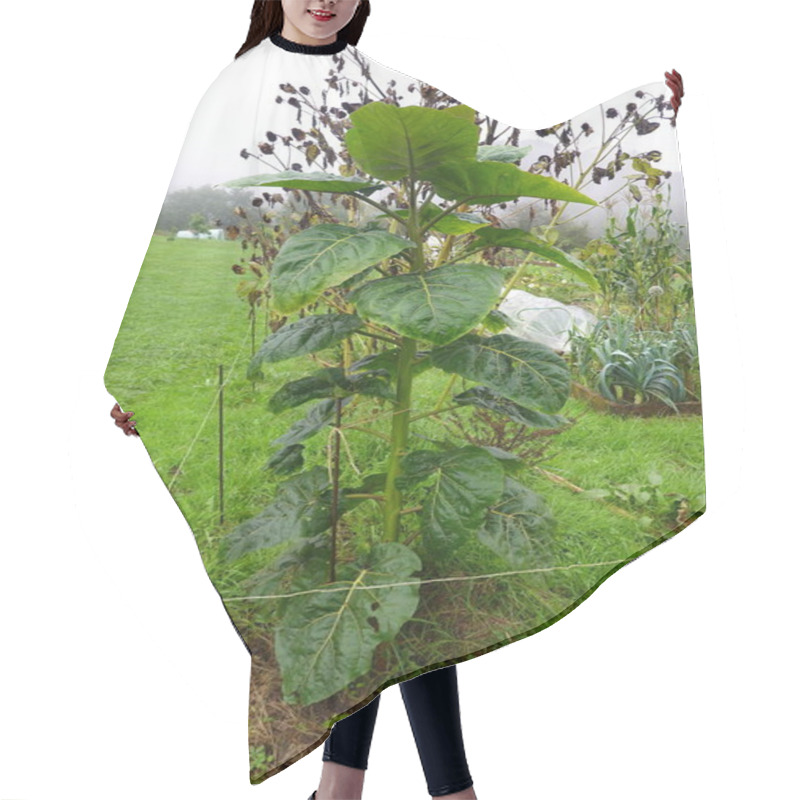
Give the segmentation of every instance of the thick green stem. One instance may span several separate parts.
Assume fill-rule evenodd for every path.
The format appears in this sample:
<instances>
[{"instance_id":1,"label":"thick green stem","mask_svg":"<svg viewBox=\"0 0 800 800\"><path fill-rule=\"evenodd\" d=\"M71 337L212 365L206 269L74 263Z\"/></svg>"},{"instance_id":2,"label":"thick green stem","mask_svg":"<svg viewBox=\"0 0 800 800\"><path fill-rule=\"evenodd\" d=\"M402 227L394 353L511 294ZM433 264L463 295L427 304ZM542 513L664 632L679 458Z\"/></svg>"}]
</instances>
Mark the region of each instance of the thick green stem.
<instances>
[{"instance_id":1,"label":"thick green stem","mask_svg":"<svg viewBox=\"0 0 800 800\"><path fill-rule=\"evenodd\" d=\"M418 345L415 339L404 336L401 339L397 368L395 408L392 419L390 452L387 467L387 474L385 487L384 526L386 541L397 542L400 536L400 517L402 505L402 494L395 484L395 480L401 473L401 460L406 453L409 433L413 375L412 369ZM406 180L409 211L407 225L407 236L417 245L414 249L412 257L412 271L423 272L426 268L423 244L423 234L420 228L417 203L417 187L413 173Z\"/></svg>"}]
</instances>

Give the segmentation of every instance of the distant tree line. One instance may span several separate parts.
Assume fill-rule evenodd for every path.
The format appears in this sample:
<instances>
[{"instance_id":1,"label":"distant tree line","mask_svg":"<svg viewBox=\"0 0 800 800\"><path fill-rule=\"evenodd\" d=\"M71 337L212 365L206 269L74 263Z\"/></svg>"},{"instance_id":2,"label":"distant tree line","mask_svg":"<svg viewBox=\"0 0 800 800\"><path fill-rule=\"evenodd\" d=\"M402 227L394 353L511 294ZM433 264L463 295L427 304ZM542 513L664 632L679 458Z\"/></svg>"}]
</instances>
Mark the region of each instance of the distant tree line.
<instances>
[{"instance_id":1,"label":"distant tree line","mask_svg":"<svg viewBox=\"0 0 800 800\"><path fill-rule=\"evenodd\" d=\"M237 224L238 219L233 209L239 206L249 207L254 193L247 189L229 190L214 188L210 185L198 187L191 187L174 191L167 194L156 224L156 231L167 232L173 230L197 229L199 220L204 219L208 227L225 227Z\"/></svg>"}]
</instances>

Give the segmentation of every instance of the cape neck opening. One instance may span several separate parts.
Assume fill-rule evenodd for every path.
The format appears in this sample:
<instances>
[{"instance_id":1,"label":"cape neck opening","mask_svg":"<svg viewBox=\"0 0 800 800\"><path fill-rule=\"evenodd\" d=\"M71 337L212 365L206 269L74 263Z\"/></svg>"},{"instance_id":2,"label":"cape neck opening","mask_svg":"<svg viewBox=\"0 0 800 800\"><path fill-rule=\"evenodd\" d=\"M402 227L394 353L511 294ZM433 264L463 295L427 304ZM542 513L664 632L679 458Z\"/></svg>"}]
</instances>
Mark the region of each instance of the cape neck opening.
<instances>
[{"instance_id":1,"label":"cape neck opening","mask_svg":"<svg viewBox=\"0 0 800 800\"><path fill-rule=\"evenodd\" d=\"M270 35L270 41L278 47L291 52L312 55L327 55L337 53L343 50L347 47L348 42L341 34L341 29L337 35L337 40L331 43L316 45L302 44L289 39L283 36L280 32L276 32Z\"/></svg>"}]
</instances>

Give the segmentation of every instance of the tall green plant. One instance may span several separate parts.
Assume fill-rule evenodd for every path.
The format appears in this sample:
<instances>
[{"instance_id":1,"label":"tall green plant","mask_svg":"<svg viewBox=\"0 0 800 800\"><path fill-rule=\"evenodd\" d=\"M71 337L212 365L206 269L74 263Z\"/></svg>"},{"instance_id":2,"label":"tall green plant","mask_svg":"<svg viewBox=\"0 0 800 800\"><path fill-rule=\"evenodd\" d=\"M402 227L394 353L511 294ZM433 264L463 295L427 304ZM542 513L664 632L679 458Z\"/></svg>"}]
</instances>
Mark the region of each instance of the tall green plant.
<instances>
[{"instance_id":1,"label":"tall green plant","mask_svg":"<svg viewBox=\"0 0 800 800\"><path fill-rule=\"evenodd\" d=\"M416 81L401 88L393 80L383 85L371 72L370 61L355 51L335 60L330 79L317 94L310 86L280 83L276 102L291 104L297 112L296 125L286 132L267 130L258 145L242 148L241 158L258 160L269 170L310 170L315 174L337 173L346 178L358 171L349 151L331 146L345 136L352 104L342 101L339 88L346 60L362 77L350 87L355 105L366 105L375 101L400 106L405 92L419 94L419 106L440 109L458 105L458 100L430 85ZM535 132L540 139L553 145L552 155L542 154L526 171L559 179L580 191L590 183L607 186L609 192L599 202L606 203L625 188L638 203L643 199L639 184L652 190L662 186L673 174L654 166L663 156L658 150L624 152L623 145L654 133L666 119L674 126L674 114L664 92L656 95L639 90L618 107L602 107L596 130L587 120L579 125L571 120ZM279 192L265 192L235 207L235 213L245 222L227 227L228 236L242 241L242 263L231 267L238 274L251 276L239 284L238 292L249 303L254 353L257 312L264 310L263 330L274 330L286 322L286 317L270 309L269 286L263 282L263 265L271 262L296 225L352 222L360 201L354 194L338 193L322 206L312 192L295 187L285 196ZM514 163L528 154L532 146L519 147L522 130L476 112L474 123L479 127L480 158ZM539 240L569 250L572 234L561 235L557 227L568 205L551 198L544 198L551 217ZM518 269L520 279L533 267L553 264L553 259L541 250L527 250ZM601 289L591 271L577 269L578 260L573 260L571 275L597 293ZM502 247L495 247L482 256L486 263L502 266ZM519 198L498 202L493 214L502 219ZM592 209L588 208L576 214L569 224Z\"/></svg>"},{"instance_id":2,"label":"tall green plant","mask_svg":"<svg viewBox=\"0 0 800 800\"><path fill-rule=\"evenodd\" d=\"M349 153L365 176L287 171L228 182L232 186L271 186L346 195L379 209L391 231L375 220L363 227L320 222L292 235L282 246L268 272L274 310L285 315L304 314L267 337L249 366L252 375L262 363L309 357L335 347L338 360L278 387L268 402L273 413L319 401L275 442L281 446L270 462L275 470L291 476L279 486L273 502L224 538L224 554L228 561L260 549L288 543L278 562L261 573L251 587L270 591L283 583L292 566L290 596L280 599L274 649L283 675L285 700L306 704L326 698L369 670L375 647L394 638L419 605L419 570L442 565L457 547L473 537L517 568L535 563L554 522L540 496L511 476L520 464L512 453L464 442L437 440L432 448L417 449L411 445L412 424L465 406L487 409L531 427L555 428L565 421L557 414L568 398L570 378L567 362L547 348L503 333L486 335L490 316L509 285L503 272L478 260L484 248L510 247L536 253L577 272L586 268L577 260L524 230L495 228L480 217L466 213L471 205L490 205L525 196L595 205L595 201L553 178L531 174L511 163L520 153L513 147L480 147L474 109L461 105L438 109L373 102L353 111L345 139ZM351 488L338 444L345 428L382 442L386 450L385 469ZM379 506L382 536L364 547L365 557L346 563L336 557L342 519L366 502ZM332 424L335 430L328 465L304 468L304 447L315 434ZM444 393L427 409L414 392L416 375L430 368L448 376ZM433 259L426 246L432 230L446 234L445 244ZM389 406L389 414L363 418L366 401ZM461 392L454 388L458 376L475 385ZM373 196L387 188L393 204Z\"/></svg>"},{"instance_id":3,"label":"tall green plant","mask_svg":"<svg viewBox=\"0 0 800 800\"><path fill-rule=\"evenodd\" d=\"M644 213L641 204L631 205L621 228L611 215L604 236L589 242L577 255L590 266L599 286L599 295L605 312L624 303L629 307L639 329L653 329L670 330L691 304L693 298L690 261L680 248L681 227L671 221L672 210L661 192L654 192L653 201Z\"/></svg>"}]
</instances>

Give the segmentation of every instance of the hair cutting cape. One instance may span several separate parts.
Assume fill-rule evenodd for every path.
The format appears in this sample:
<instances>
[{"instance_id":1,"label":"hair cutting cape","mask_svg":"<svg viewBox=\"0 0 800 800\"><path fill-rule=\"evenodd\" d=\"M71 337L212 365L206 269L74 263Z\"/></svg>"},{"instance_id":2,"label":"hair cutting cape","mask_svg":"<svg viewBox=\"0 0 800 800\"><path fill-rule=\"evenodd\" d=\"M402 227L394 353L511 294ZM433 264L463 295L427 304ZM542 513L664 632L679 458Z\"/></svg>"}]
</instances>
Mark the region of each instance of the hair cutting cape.
<instances>
[{"instance_id":1,"label":"hair cutting cape","mask_svg":"<svg viewBox=\"0 0 800 800\"><path fill-rule=\"evenodd\" d=\"M251 784L261 782L322 744L335 721L361 708L386 687L430 670L461 662L529 636L564 617L618 569L677 533L705 511L704 469L691 272L676 127L666 85L660 80L625 92L563 122L526 130L495 120L419 80L382 65L342 39L332 45L302 46L273 35L225 67L199 102L105 371L104 384L125 411L134 411L143 445L193 533L205 568L251 658L249 730Z\"/></svg>"}]
</instances>

